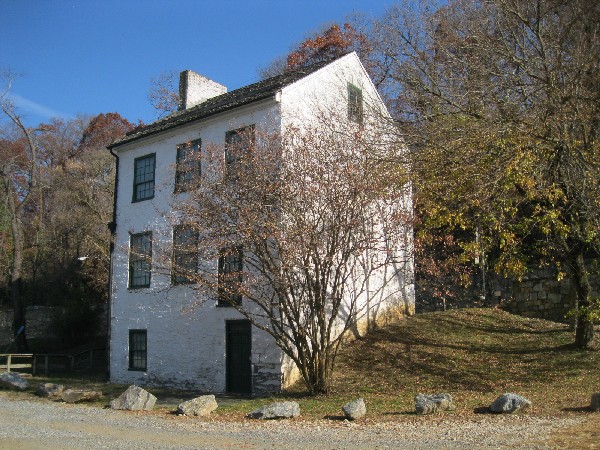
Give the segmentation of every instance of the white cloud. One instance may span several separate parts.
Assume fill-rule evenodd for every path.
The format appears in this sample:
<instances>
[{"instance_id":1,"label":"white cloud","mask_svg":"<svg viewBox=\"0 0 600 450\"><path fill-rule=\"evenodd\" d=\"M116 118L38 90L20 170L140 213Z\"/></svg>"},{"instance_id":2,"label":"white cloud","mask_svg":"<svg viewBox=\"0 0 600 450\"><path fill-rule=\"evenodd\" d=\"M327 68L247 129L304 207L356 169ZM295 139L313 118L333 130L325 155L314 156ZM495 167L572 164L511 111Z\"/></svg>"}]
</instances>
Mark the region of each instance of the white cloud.
<instances>
[{"instance_id":1,"label":"white cloud","mask_svg":"<svg viewBox=\"0 0 600 450\"><path fill-rule=\"evenodd\" d=\"M58 111L35 102L27 99L11 91L8 95L18 109L23 112L48 120L52 118L74 119L74 115Z\"/></svg>"}]
</instances>

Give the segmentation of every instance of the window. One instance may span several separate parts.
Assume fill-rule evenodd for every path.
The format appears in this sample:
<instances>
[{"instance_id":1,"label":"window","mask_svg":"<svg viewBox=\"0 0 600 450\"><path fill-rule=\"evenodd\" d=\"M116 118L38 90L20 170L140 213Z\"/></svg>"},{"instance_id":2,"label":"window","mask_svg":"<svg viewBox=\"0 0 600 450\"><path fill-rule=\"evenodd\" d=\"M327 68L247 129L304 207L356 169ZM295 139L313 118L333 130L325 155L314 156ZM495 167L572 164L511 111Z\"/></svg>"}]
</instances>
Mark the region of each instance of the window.
<instances>
[{"instance_id":1,"label":"window","mask_svg":"<svg viewBox=\"0 0 600 450\"><path fill-rule=\"evenodd\" d=\"M129 271L129 288L141 288L150 286L151 274L152 240L152 232L131 235L130 242Z\"/></svg>"},{"instance_id":2,"label":"window","mask_svg":"<svg viewBox=\"0 0 600 450\"><path fill-rule=\"evenodd\" d=\"M363 103L362 90L359 88L351 84L348 84L348 119L361 125L363 121Z\"/></svg>"},{"instance_id":3,"label":"window","mask_svg":"<svg viewBox=\"0 0 600 450\"><path fill-rule=\"evenodd\" d=\"M230 247L222 250L220 254L218 266L218 280L219 284L218 291L219 296L217 306L227 307L236 304L241 304L242 300L242 295L238 292L242 281L243 257L243 247Z\"/></svg>"},{"instance_id":4,"label":"window","mask_svg":"<svg viewBox=\"0 0 600 450\"><path fill-rule=\"evenodd\" d=\"M175 192L184 192L192 188L194 182L197 182L201 172L201 163L200 158L201 140L199 139L187 143L181 144L177 146L176 163L175 188Z\"/></svg>"},{"instance_id":5,"label":"window","mask_svg":"<svg viewBox=\"0 0 600 450\"><path fill-rule=\"evenodd\" d=\"M129 370L145 371L147 368L147 330L129 330Z\"/></svg>"},{"instance_id":6,"label":"window","mask_svg":"<svg viewBox=\"0 0 600 450\"><path fill-rule=\"evenodd\" d=\"M244 161L251 153L254 147L255 137L255 133L254 124L246 127L226 132L225 143L225 177L231 180L238 179L242 174L242 169Z\"/></svg>"},{"instance_id":7,"label":"window","mask_svg":"<svg viewBox=\"0 0 600 450\"><path fill-rule=\"evenodd\" d=\"M187 284L195 282L191 277L192 274L197 272L198 262L198 232L188 225L179 225L173 228L173 257L172 284Z\"/></svg>"},{"instance_id":8,"label":"window","mask_svg":"<svg viewBox=\"0 0 600 450\"><path fill-rule=\"evenodd\" d=\"M154 153L143 157L136 158L134 162L134 173L133 202L135 202L150 199L154 197L155 175L155 168L156 158Z\"/></svg>"}]
</instances>

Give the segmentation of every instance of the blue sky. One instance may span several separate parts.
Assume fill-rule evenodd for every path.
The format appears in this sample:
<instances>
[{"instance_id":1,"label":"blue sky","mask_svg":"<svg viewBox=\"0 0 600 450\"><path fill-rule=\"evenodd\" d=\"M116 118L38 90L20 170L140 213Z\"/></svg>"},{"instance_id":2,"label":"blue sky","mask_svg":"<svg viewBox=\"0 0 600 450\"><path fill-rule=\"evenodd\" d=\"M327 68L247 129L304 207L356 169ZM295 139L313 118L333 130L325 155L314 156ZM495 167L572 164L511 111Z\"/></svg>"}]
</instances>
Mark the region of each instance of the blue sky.
<instances>
[{"instance_id":1,"label":"blue sky","mask_svg":"<svg viewBox=\"0 0 600 450\"><path fill-rule=\"evenodd\" d=\"M286 54L293 45L324 24L343 21L350 13L359 12L372 16L381 14L392 4L392 0L212 0L0 0L0 69L10 69L20 75L13 85L13 99L25 116L27 125L35 125L54 116L73 117L80 113L92 115L104 112L118 112L131 121L153 121L157 115L146 99L151 79L166 71L192 69L232 89L257 81L259 70L275 58Z\"/></svg>"}]
</instances>

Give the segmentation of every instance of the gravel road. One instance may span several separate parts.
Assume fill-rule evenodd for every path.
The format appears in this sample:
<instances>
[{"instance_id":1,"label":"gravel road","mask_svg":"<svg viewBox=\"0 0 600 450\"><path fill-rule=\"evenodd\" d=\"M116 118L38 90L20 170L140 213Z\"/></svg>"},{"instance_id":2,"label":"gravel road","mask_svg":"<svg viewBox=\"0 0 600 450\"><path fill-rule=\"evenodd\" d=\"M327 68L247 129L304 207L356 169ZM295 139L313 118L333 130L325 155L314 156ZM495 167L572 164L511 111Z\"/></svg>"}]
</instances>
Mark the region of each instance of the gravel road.
<instances>
[{"instance_id":1,"label":"gravel road","mask_svg":"<svg viewBox=\"0 0 600 450\"><path fill-rule=\"evenodd\" d=\"M0 398L0 448L23 449L104 448L135 449L212 449L233 448L256 449L274 448L297 449L366 449L497 448L548 448L546 441L550 433L574 426L584 421L584 417L544 418L524 415L510 416L483 416L474 420L438 417L434 418L415 417L408 421L405 417L397 422L373 423L353 423L342 421L281 421L205 422L191 418L119 411L58 403Z\"/></svg>"}]
</instances>

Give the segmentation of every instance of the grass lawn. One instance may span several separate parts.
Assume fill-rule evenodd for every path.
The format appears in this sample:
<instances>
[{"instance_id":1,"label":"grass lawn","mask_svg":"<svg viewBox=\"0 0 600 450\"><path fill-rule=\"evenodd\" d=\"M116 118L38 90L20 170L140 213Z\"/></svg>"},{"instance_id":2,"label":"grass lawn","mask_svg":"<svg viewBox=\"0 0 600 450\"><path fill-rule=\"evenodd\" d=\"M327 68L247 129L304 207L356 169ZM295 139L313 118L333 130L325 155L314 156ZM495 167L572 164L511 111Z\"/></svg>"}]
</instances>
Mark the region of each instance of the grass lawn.
<instances>
[{"instance_id":1,"label":"grass lawn","mask_svg":"<svg viewBox=\"0 0 600 450\"><path fill-rule=\"evenodd\" d=\"M418 393L451 393L458 410L445 416L471 417L482 412L499 394L513 392L525 396L534 403L527 414L542 415L557 415L585 411L594 392L600 392L600 350L581 351L572 347L573 334L566 325L535 319L528 319L494 309L463 309L444 312L424 313L377 330L368 335L345 346L338 357L333 383L333 393L327 396L307 397L301 384L272 399L254 399L218 398L219 408L208 420L240 420L251 410L272 400L292 399L299 402L305 419L317 419L341 415L341 404L362 396L367 404L369 421L410 420L414 417L414 396ZM106 383L102 375L82 377L33 377L29 392L9 394L16 397L30 397L38 382L55 382L70 387L84 387L101 390L105 395L105 400L95 405L105 405L128 387ZM173 411L181 400L192 398L196 393L148 387L149 391L158 397L157 410L161 413Z\"/></svg>"}]
</instances>

